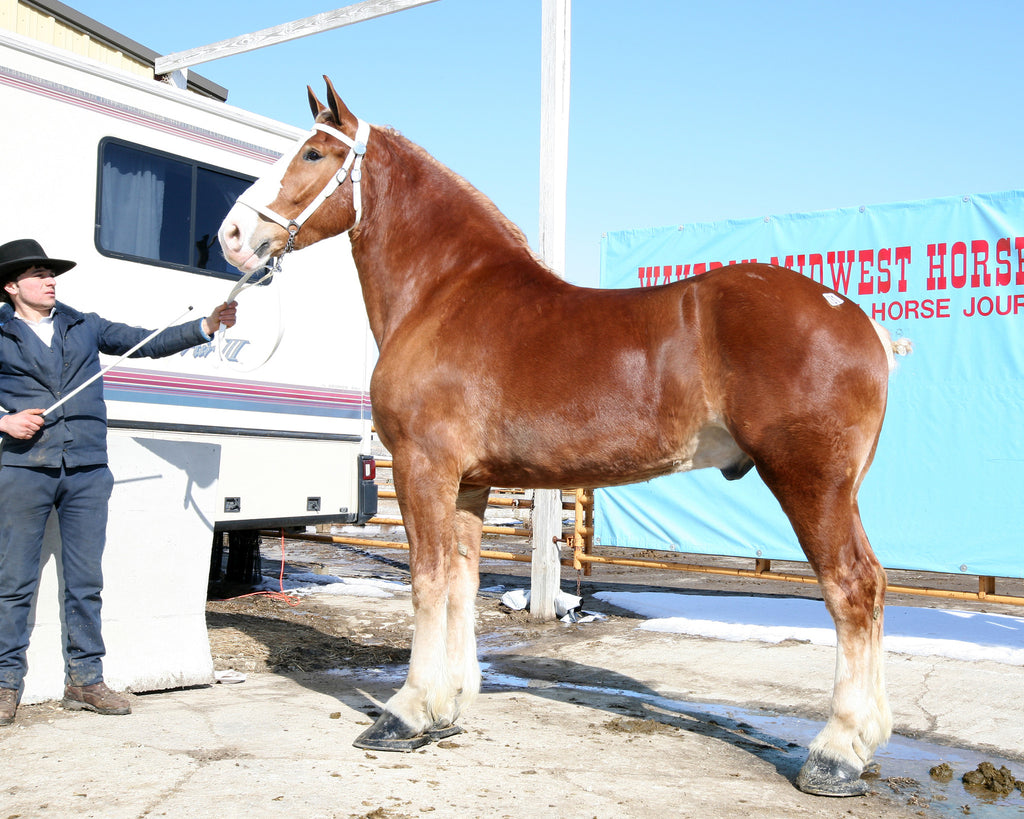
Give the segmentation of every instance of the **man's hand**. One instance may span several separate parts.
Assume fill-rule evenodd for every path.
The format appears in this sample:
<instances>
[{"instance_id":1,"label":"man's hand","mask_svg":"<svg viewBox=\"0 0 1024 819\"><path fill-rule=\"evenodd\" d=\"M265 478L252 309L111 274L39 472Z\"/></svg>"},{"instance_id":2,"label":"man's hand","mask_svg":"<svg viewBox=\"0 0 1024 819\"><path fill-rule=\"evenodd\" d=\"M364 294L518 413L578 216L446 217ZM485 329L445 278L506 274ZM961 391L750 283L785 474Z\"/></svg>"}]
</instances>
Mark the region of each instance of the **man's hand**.
<instances>
[{"instance_id":1,"label":"man's hand","mask_svg":"<svg viewBox=\"0 0 1024 819\"><path fill-rule=\"evenodd\" d=\"M35 436L44 424L43 409L28 409L16 413L0 416L0 431L13 438L27 440Z\"/></svg>"},{"instance_id":2,"label":"man's hand","mask_svg":"<svg viewBox=\"0 0 1024 819\"><path fill-rule=\"evenodd\" d=\"M223 303L216 307L209 316L203 319L202 327L205 333L211 337L218 331L221 325L230 328L236 323L236 314L237 302L233 301L229 303Z\"/></svg>"}]
</instances>

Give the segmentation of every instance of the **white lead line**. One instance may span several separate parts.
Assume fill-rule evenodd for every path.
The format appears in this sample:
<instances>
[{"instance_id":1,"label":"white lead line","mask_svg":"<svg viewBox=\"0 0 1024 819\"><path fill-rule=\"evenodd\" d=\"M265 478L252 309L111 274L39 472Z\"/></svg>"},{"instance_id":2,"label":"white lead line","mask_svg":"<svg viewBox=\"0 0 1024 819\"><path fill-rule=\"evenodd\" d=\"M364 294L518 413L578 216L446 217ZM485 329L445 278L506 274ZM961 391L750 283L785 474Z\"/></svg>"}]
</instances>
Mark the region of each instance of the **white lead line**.
<instances>
[{"instance_id":1,"label":"white lead line","mask_svg":"<svg viewBox=\"0 0 1024 819\"><path fill-rule=\"evenodd\" d=\"M76 395L81 391L108 372L119 365L127 358L157 336L186 317L194 308L190 305L184 312L159 329L152 332L112 363L108 365L45 410L42 414L46 416Z\"/></svg>"}]
</instances>

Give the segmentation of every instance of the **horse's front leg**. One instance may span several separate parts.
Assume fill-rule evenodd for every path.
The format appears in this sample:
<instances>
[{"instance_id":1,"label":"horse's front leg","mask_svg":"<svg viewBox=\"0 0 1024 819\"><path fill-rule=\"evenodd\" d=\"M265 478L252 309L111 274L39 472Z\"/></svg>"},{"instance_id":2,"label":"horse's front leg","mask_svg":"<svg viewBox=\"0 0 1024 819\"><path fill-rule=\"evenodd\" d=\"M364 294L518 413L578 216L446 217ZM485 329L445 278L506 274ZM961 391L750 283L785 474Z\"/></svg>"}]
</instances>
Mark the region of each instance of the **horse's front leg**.
<instances>
[{"instance_id":1,"label":"horse's front leg","mask_svg":"<svg viewBox=\"0 0 1024 819\"><path fill-rule=\"evenodd\" d=\"M411 751L431 741L432 726L450 724L455 713L455 693L447 650L450 567L455 549L457 480L446 481L422 458L403 458L394 454L394 480L409 544L414 626L409 670L404 685L386 704L384 713L353 743L358 747L376 750Z\"/></svg>"},{"instance_id":2,"label":"horse's front leg","mask_svg":"<svg viewBox=\"0 0 1024 819\"><path fill-rule=\"evenodd\" d=\"M477 654L475 630L475 606L479 583L479 558L484 517L490 491L489 487L473 487L461 486L458 496L455 519L455 551L449 563L447 654L449 673L454 695L451 703L452 709L449 714L441 714L430 730L431 736L445 736L460 732L454 724L462 709L468 707L479 692L481 678Z\"/></svg>"}]
</instances>

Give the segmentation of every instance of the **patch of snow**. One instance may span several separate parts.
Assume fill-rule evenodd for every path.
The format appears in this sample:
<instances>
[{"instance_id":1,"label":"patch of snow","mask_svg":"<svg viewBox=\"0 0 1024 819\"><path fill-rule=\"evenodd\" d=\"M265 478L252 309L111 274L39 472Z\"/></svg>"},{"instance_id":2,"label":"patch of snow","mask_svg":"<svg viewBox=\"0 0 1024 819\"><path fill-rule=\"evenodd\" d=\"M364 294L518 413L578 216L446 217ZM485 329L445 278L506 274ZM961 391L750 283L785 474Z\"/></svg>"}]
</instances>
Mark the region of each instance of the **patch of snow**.
<instances>
[{"instance_id":1,"label":"patch of snow","mask_svg":"<svg viewBox=\"0 0 1024 819\"><path fill-rule=\"evenodd\" d=\"M807 599L697 595L657 592L598 592L596 598L648 618L639 628L646 630L686 634L733 641L750 640L775 643L790 639L834 647L836 640L833 624L822 602ZM887 651L914 655L935 655L970 661L986 660L1013 665L1024 665L1024 618L999 614L914 607L888 606L885 611L885 647Z\"/></svg>"},{"instance_id":2,"label":"patch of snow","mask_svg":"<svg viewBox=\"0 0 1024 819\"><path fill-rule=\"evenodd\" d=\"M411 588L408 584L399 582L367 577L351 577L345 578L333 575L303 572L285 574L283 581L266 576L259 589L277 591L281 590L300 596L308 594L332 594L383 599L394 597L396 593L409 592Z\"/></svg>"}]
</instances>

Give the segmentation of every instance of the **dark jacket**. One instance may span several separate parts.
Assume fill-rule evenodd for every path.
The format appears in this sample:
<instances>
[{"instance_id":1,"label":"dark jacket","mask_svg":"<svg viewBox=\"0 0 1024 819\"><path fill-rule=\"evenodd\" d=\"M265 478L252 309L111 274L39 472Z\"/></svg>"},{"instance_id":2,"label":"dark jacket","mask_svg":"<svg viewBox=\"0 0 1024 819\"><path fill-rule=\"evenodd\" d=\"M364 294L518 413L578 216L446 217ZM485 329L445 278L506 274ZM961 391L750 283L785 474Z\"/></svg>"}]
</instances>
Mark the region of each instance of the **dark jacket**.
<instances>
[{"instance_id":1,"label":"dark jacket","mask_svg":"<svg viewBox=\"0 0 1024 819\"><path fill-rule=\"evenodd\" d=\"M32 408L46 409L101 370L99 353L121 356L153 331L109 321L93 313L82 313L58 301L53 315L54 329L52 346L47 348L28 325L15 317L10 303L0 304L0 406L10 413ZM101 378L97 380L45 418L44 427L32 439L22 440L4 436L2 464L12 466L59 468L62 462L69 467L105 464L107 460L106 442L107 420ZM164 357L207 341L199 319L166 330L135 352L132 357Z\"/></svg>"}]
</instances>

